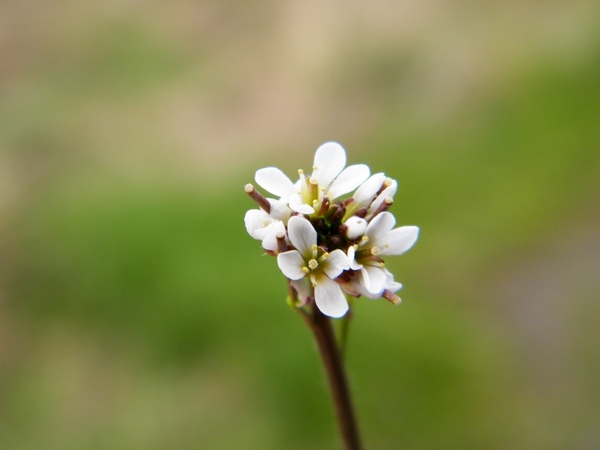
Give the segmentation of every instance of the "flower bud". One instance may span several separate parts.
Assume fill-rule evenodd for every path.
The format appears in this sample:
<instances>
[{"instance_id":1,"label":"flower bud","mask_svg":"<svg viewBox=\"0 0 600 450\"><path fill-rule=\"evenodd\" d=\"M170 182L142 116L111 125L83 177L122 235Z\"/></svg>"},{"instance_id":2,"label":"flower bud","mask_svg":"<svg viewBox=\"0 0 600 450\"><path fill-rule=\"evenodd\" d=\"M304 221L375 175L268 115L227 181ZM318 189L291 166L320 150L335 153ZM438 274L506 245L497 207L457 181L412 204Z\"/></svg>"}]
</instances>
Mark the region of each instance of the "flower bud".
<instances>
[{"instance_id":1,"label":"flower bud","mask_svg":"<svg viewBox=\"0 0 600 450\"><path fill-rule=\"evenodd\" d=\"M353 216L348 219L345 223L346 227L346 234L349 239L356 239L361 236L366 232L367 225L367 221L359 217Z\"/></svg>"}]
</instances>

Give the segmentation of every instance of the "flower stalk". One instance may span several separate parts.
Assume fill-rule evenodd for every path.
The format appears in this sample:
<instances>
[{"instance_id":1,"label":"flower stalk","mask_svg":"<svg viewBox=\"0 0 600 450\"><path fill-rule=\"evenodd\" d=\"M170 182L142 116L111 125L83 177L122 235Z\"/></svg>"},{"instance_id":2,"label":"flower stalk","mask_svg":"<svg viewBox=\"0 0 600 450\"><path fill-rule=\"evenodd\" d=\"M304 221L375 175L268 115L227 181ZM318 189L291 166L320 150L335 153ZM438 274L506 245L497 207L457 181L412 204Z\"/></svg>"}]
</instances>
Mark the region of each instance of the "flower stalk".
<instances>
[{"instance_id":1,"label":"flower stalk","mask_svg":"<svg viewBox=\"0 0 600 450\"><path fill-rule=\"evenodd\" d=\"M384 298L396 306L401 300L395 293L402 288L385 265L384 257L403 254L413 246L418 239L419 229L415 226L395 227L396 219L390 211L398 184L383 173L370 174L370 168L362 163L346 167L346 153L342 146L332 141L320 146L315 153L312 174L306 176L303 170L298 170L299 178L294 182L276 167L261 168L255 174L255 183L277 198L267 198L257 191L252 184L246 184L245 191L260 208L247 211L244 220L247 232L255 239L260 240L265 253L276 258L278 266L287 281L289 291L288 304L300 313L315 337L328 380L338 425L346 450L361 450L359 434L343 361L351 312L347 297L377 299ZM335 339L331 318L341 318L339 342Z\"/></svg>"},{"instance_id":2,"label":"flower stalk","mask_svg":"<svg viewBox=\"0 0 600 450\"><path fill-rule=\"evenodd\" d=\"M314 335L327 377L338 426L345 450L362 450L358 427L348 383L342 354L338 345L330 318L322 313L313 301L311 313L300 310L302 316Z\"/></svg>"}]
</instances>

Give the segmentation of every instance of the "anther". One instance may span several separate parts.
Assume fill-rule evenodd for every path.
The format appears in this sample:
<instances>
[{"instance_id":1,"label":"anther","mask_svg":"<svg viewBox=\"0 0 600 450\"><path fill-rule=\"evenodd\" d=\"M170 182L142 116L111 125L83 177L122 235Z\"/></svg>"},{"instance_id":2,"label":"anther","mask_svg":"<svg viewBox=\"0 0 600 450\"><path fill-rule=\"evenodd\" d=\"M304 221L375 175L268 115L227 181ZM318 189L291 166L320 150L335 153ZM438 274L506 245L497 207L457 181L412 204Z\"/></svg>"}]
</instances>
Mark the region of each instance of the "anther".
<instances>
[{"instance_id":1,"label":"anther","mask_svg":"<svg viewBox=\"0 0 600 450\"><path fill-rule=\"evenodd\" d=\"M271 207L269 201L261 194L256 190L252 184L249 183L245 185L245 191L250 197L253 200L264 210L268 213L270 213Z\"/></svg>"},{"instance_id":2,"label":"anther","mask_svg":"<svg viewBox=\"0 0 600 450\"><path fill-rule=\"evenodd\" d=\"M302 270L305 273L309 273L310 271L308 267L304 266L303 265Z\"/></svg>"}]
</instances>

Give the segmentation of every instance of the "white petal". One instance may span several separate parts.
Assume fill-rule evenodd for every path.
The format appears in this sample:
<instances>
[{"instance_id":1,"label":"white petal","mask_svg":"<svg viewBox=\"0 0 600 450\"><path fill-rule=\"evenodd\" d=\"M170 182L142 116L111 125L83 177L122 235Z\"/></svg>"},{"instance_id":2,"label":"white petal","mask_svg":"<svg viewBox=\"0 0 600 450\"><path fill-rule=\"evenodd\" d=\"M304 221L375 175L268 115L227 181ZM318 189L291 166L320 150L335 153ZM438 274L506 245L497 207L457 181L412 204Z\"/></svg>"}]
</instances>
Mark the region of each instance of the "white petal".
<instances>
[{"instance_id":1,"label":"white petal","mask_svg":"<svg viewBox=\"0 0 600 450\"><path fill-rule=\"evenodd\" d=\"M316 244L317 240L317 234L311 223L307 220L298 216L292 216L288 222L288 235L291 243L307 261L312 259L312 246Z\"/></svg>"},{"instance_id":2,"label":"white petal","mask_svg":"<svg viewBox=\"0 0 600 450\"><path fill-rule=\"evenodd\" d=\"M390 291L391 292L396 292L402 288L403 286L402 284L394 281L392 281L386 284L386 289Z\"/></svg>"},{"instance_id":3,"label":"white petal","mask_svg":"<svg viewBox=\"0 0 600 450\"><path fill-rule=\"evenodd\" d=\"M255 177L256 182L264 189L273 194L282 198L285 203L290 196L297 191L292 182L281 170L274 167L268 167L266 168L260 169L256 172Z\"/></svg>"},{"instance_id":4,"label":"white petal","mask_svg":"<svg viewBox=\"0 0 600 450\"><path fill-rule=\"evenodd\" d=\"M291 211L285 203L281 201L273 199L267 199L270 204L271 208L269 215L276 220L280 220L286 223L290 216Z\"/></svg>"},{"instance_id":5,"label":"white petal","mask_svg":"<svg viewBox=\"0 0 600 450\"><path fill-rule=\"evenodd\" d=\"M386 289L392 292L396 292L402 288L402 284L399 283L394 281L393 274L386 269L384 269L387 278L386 283L385 289Z\"/></svg>"},{"instance_id":6,"label":"white petal","mask_svg":"<svg viewBox=\"0 0 600 450\"><path fill-rule=\"evenodd\" d=\"M368 272L369 281L369 285L364 287L367 287L368 291L374 294L380 293L384 290L386 283L387 278L384 270L379 267L375 266L365 265L361 271L364 275L364 271Z\"/></svg>"},{"instance_id":7,"label":"white petal","mask_svg":"<svg viewBox=\"0 0 600 450\"><path fill-rule=\"evenodd\" d=\"M359 278L359 283L368 293L371 284L369 274L367 270L363 266L360 271Z\"/></svg>"},{"instance_id":8,"label":"white petal","mask_svg":"<svg viewBox=\"0 0 600 450\"><path fill-rule=\"evenodd\" d=\"M352 280L350 284L352 288L360 293L360 295L364 296L371 299L377 299L381 298L381 292L376 294L370 293L362 283L355 278L355 279Z\"/></svg>"},{"instance_id":9,"label":"white petal","mask_svg":"<svg viewBox=\"0 0 600 450\"><path fill-rule=\"evenodd\" d=\"M299 194L295 193L290 196L289 201L289 205L292 210L298 212L302 214L307 214L309 215L314 213L314 209L310 206L304 203L302 198Z\"/></svg>"},{"instance_id":10,"label":"white petal","mask_svg":"<svg viewBox=\"0 0 600 450\"><path fill-rule=\"evenodd\" d=\"M277 236L280 232L285 236L286 231L283 222L279 221L275 221L264 229L265 231L264 237L262 240L262 247L267 250L276 251L278 250L278 245Z\"/></svg>"},{"instance_id":11,"label":"white petal","mask_svg":"<svg viewBox=\"0 0 600 450\"><path fill-rule=\"evenodd\" d=\"M417 240L419 232L419 228L415 226L403 226L390 231L385 237L385 245L380 247L382 255L399 255L405 252L412 247Z\"/></svg>"},{"instance_id":12,"label":"white petal","mask_svg":"<svg viewBox=\"0 0 600 450\"><path fill-rule=\"evenodd\" d=\"M348 248L347 255L350 270L359 270L363 267L362 264L358 263L355 258L355 249L353 245Z\"/></svg>"},{"instance_id":13,"label":"white petal","mask_svg":"<svg viewBox=\"0 0 600 450\"><path fill-rule=\"evenodd\" d=\"M386 178L385 173L378 173L373 175L358 188L353 197L356 203L360 204L359 208L368 207L375 197L377 193L382 186Z\"/></svg>"},{"instance_id":14,"label":"white petal","mask_svg":"<svg viewBox=\"0 0 600 450\"><path fill-rule=\"evenodd\" d=\"M323 314L335 318L343 316L348 310L348 303L339 285L335 282L325 276L318 278L315 288L315 301L317 306Z\"/></svg>"},{"instance_id":15,"label":"white petal","mask_svg":"<svg viewBox=\"0 0 600 450\"><path fill-rule=\"evenodd\" d=\"M299 306L303 306L307 303L310 292L306 283L305 280L292 280L290 283L292 287L296 290L298 296Z\"/></svg>"},{"instance_id":16,"label":"white petal","mask_svg":"<svg viewBox=\"0 0 600 450\"><path fill-rule=\"evenodd\" d=\"M292 280L298 280L304 277L306 275L302 269L305 263L303 258L297 250L292 250L287 252L281 253L277 256L277 262L280 269L286 277Z\"/></svg>"},{"instance_id":17,"label":"white petal","mask_svg":"<svg viewBox=\"0 0 600 450\"><path fill-rule=\"evenodd\" d=\"M327 188L334 179L342 170L346 163L346 156L345 151L341 145L335 142L327 142L319 147L315 154L314 161L314 165L317 169L313 171L312 175L317 178L320 186Z\"/></svg>"},{"instance_id":18,"label":"white petal","mask_svg":"<svg viewBox=\"0 0 600 450\"><path fill-rule=\"evenodd\" d=\"M382 212L375 217L369 224L366 231L366 235L369 237L368 246L382 246L386 243L383 240L392 229L395 224L395 217L390 212Z\"/></svg>"},{"instance_id":19,"label":"white petal","mask_svg":"<svg viewBox=\"0 0 600 450\"><path fill-rule=\"evenodd\" d=\"M348 167L342 171L332 183L327 191L327 197L332 200L355 189L359 186L369 177L370 171L369 166L362 164L356 164Z\"/></svg>"},{"instance_id":20,"label":"white petal","mask_svg":"<svg viewBox=\"0 0 600 450\"><path fill-rule=\"evenodd\" d=\"M330 253L329 258L322 263L322 269L329 278L334 279L338 276L345 270L350 268L347 255L341 250L337 249Z\"/></svg>"},{"instance_id":21,"label":"white petal","mask_svg":"<svg viewBox=\"0 0 600 450\"><path fill-rule=\"evenodd\" d=\"M255 239L263 240L265 234L261 234L260 230L273 221L273 220L264 210L253 209L246 212L244 219L246 229L249 235Z\"/></svg>"}]
</instances>

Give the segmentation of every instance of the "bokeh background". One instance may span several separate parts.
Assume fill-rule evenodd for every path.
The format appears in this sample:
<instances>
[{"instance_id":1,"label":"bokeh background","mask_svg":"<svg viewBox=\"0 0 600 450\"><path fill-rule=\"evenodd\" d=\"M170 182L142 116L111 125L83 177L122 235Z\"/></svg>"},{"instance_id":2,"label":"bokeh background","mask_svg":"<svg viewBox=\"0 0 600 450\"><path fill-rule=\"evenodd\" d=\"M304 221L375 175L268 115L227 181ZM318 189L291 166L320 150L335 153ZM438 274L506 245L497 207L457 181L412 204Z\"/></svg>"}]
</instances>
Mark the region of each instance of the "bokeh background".
<instances>
[{"instance_id":1,"label":"bokeh background","mask_svg":"<svg viewBox=\"0 0 600 450\"><path fill-rule=\"evenodd\" d=\"M349 163L365 163L398 179L400 187L392 210L400 223L421 226L420 240L410 252L388 263L404 286L400 308L383 301L356 301L347 360L366 449L598 449L600 442L600 4L595 0L486 2L435 0L348 2L287 1L3 0L0 4L0 448L9 450L152 449L339 449L328 393L314 344L301 319L285 305L286 285L275 264L245 232L242 216L253 205L242 189L260 167L274 165L291 174L311 167L314 150L326 140L336 140L347 148Z\"/></svg>"}]
</instances>

